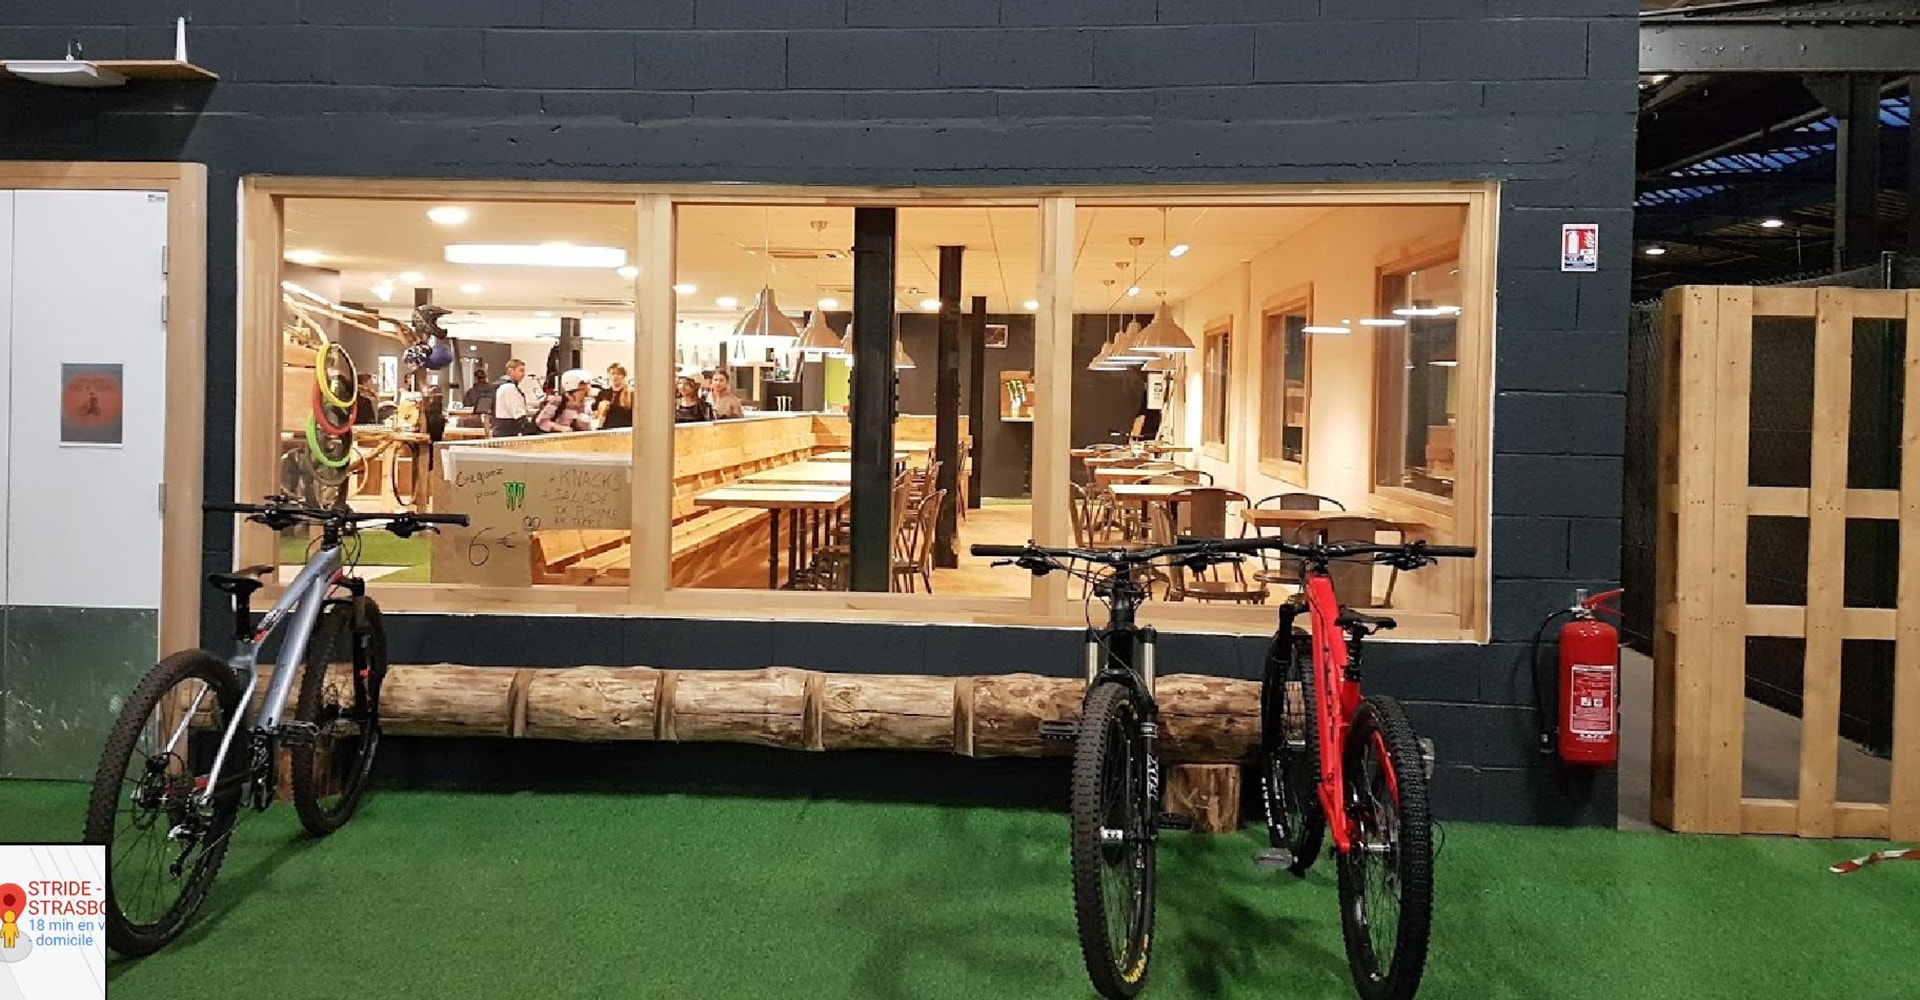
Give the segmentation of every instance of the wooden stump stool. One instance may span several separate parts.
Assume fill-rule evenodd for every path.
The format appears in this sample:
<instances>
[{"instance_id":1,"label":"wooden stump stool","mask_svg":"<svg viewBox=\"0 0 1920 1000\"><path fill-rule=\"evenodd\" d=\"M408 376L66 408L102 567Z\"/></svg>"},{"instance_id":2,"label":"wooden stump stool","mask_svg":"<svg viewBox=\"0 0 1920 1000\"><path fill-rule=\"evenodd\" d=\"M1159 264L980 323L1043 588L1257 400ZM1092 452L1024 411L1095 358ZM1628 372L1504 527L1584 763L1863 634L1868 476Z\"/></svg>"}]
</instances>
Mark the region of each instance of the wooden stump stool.
<instances>
[{"instance_id":1,"label":"wooden stump stool","mask_svg":"<svg viewBox=\"0 0 1920 1000\"><path fill-rule=\"evenodd\" d=\"M1168 778L1164 806L1170 813L1191 818L1193 832L1224 833L1236 831L1240 823L1241 789L1241 768L1236 764L1187 764L1173 766Z\"/></svg>"}]
</instances>

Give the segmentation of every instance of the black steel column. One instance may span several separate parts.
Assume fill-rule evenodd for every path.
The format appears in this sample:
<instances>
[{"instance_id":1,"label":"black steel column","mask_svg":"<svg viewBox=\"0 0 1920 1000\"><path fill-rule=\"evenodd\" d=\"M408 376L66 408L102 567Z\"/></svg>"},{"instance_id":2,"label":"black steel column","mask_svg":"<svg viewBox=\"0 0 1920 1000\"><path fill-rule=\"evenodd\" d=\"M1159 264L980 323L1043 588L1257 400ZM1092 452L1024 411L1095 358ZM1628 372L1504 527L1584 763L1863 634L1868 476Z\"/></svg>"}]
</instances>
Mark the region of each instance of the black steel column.
<instances>
[{"instance_id":1,"label":"black steel column","mask_svg":"<svg viewBox=\"0 0 1920 1000\"><path fill-rule=\"evenodd\" d=\"M1906 239L1905 248L1908 254L1920 259L1920 73L1907 77L1907 87L1909 98L1909 118L1908 131L1909 145L1906 162L1908 206Z\"/></svg>"},{"instance_id":2,"label":"black steel column","mask_svg":"<svg viewBox=\"0 0 1920 1000\"><path fill-rule=\"evenodd\" d=\"M560 330L557 342L558 351L557 358L559 370L558 374L563 374L569 370L581 368L582 362L582 346L581 319L577 317L562 317L560 321Z\"/></svg>"},{"instance_id":3,"label":"black steel column","mask_svg":"<svg viewBox=\"0 0 1920 1000\"><path fill-rule=\"evenodd\" d=\"M896 209L890 208L856 208L854 214L853 367L849 399L852 436L851 499L852 520L850 589L858 591L888 592L891 581L891 494L897 377L893 366Z\"/></svg>"},{"instance_id":4,"label":"black steel column","mask_svg":"<svg viewBox=\"0 0 1920 1000\"><path fill-rule=\"evenodd\" d=\"M1880 248L1876 232L1876 207L1881 162L1880 79L1877 74L1855 74L1807 77L1806 88L1838 119L1834 245L1834 267L1836 271L1869 265L1875 261Z\"/></svg>"},{"instance_id":5,"label":"black steel column","mask_svg":"<svg viewBox=\"0 0 1920 1000\"><path fill-rule=\"evenodd\" d=\"M960 384L960 303L964 246L940 246L939 251L939 289L940 305L937 346L935 456L941 464L936 489L945 491L945 497L937 518L934 542L934 564L939 567L956 567L958 563L954 542L958 491Z\"/></svg>"},{"instance_id":6,"label":"black steel column","mask_svg":"<svg viewBox=\"0 0 1920 1000\"><path fill-rule=\"evenodd\" d=\"M982 448L984 433L986 382L984 375L985 357L986 296L974 296L968 318L968 332L970 379L969 423L972 446L972 466L968 474L968 509L978 509L981 505L981 473L984 463Z\"/></svg>"}]
</instances>

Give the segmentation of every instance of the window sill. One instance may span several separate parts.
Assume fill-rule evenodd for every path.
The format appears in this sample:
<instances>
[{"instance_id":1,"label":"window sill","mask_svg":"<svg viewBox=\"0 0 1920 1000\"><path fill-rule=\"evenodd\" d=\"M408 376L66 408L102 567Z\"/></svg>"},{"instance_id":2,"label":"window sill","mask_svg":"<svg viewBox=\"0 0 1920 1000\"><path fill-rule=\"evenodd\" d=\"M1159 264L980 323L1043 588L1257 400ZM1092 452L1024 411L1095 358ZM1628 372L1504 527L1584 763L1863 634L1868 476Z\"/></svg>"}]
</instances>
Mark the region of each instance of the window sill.
<instances>
[{"instance_id":1,"label":"window sill","mask_svg":"<svg viewBox=\"0 0 1920 1000\"><path fill-rule=\"evenodd\" d=\"M1202 444L1201 454L1208 459L1223 462L1229 461L1229 452L1227 446L1223 443L1206 442Z\"/></svg>"},{"instance_id":2,"label":"window sill","mask_svg":"<svg viewBox=\"0 0 1920 1000\"><path fill-rule=\"evenodd\" d=\"M1306 490L1306 476L1304 464L1277 459L1264 458L1257 464L1258 471L1262 476L1281 481L1302 491Z\"/></svg>"}]
</instances>

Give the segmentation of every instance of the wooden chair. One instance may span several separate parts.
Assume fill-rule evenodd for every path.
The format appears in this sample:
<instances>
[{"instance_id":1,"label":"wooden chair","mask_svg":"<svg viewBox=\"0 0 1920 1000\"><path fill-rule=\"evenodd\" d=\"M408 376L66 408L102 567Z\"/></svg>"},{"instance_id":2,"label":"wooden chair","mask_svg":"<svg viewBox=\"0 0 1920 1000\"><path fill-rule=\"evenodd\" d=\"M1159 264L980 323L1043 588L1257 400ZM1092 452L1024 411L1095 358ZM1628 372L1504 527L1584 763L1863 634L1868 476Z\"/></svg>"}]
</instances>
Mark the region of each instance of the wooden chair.
<instances>
[{"instance_id":1,"label":"wooden chair","mask_svg":"<svg viewBox=\"0 0 1920 1000\"><path fill-rule=\"evenodd\" d=\"M893 563L894 591L917 592L914 580L916 574L925 585L927 594L933 593L931 577L933 566L933 541L940 510L946 496L944 490L936 490L921 499L907 521L906 548Z\"/></svg>"},{"instance_id":2,"label":"wooden chair","mask_svg":"<svg viewBox=\"0 0 1920 1000\"><path fill-rule=\"evenodd\" d=\"M849 588L851 524L843 524L836 531L833 543L821 549L816 558L816 576L820 589L845 590ZM912 483L910 472L902 471L894 479L891 491L889 536L890 541L889 556L890 563L898 563L901 559Z\"/></svg>"},{"instance_id":3,"label":"wooden chair","mask_svg":"<svg viewBox=\"0 0 1920 1000\"><path fill-rule=\"evenodd\" d=\"M1218 487L1205 486L1176 492L1164 504L1155 506L1156 534L1167 543L1182 537L1223 539L1229 537L1227 527L1236 518L1236 507L1243 510L1249 503L1244 494ZM1194 571L1177 566L1173 568L1167 596L1169 600L1223 601L1237 603L1264 604L1268 595L1267 584L1256 576L1250 580L1239 562Z\"/></svg>"},{"instance_id":4,"label":"wooden chair","mask_svg":"<svg viewBox=\"0 0 1920 1000\"><path fill-rule=\"evenodd\" d=\"M1215 478L1204 470L1170 467L1154 471L1133 481L1140 484L1190 484L1201 487L1213 487Z\"/></svg>"},{"instance_id":5,"label":"wooden chair","mask_svg":"<svg viewBox=\"0 0 1920 1000\"><path fill-rule=\"evenodd\" d=\"M1301 510L1323 510L1346 511L1344 505L1334 498L1306 492L1289 492L1267 496L1251 506L1256 509ZM1264 550L1259 556L1262 567L1256 574L1257 579L1269 584L1300 585L1304 571L1299 559ZM1243 534L1266 534L1243 522ZM1273 536L1286 537L1285 531L1275 531Z\"/></svg>"},{"instance_id":6,"label":"wooden chair","mask_svg":"<svg viewBox=\"0 0 1920 1000\"><path fill-rule=\"evenodd\" d=\"M1398 572L1397 568L1390 570L1385 596L1378 604L1373 599L1374 565L1366 562L1350 561L1334 561L1328 569L1340 604L1358 608L1391 608ZM1308 544L1323 538L1329 543L1346 542L1372 543L1376 541L1380 533L1402 533L1402 529L1390 522L1362 515L1322 519L1296 529L1293 539L1298 544Z\"/></svg>"}]
</instances>

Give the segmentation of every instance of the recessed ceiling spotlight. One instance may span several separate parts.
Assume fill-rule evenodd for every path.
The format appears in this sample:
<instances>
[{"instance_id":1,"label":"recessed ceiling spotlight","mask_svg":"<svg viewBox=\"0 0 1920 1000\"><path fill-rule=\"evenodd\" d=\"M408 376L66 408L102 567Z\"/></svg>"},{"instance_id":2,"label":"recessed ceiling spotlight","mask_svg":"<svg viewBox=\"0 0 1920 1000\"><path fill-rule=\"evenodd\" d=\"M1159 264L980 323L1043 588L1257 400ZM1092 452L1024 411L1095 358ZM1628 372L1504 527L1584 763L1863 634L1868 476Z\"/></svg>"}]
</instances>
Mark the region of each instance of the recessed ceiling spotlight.
<instances>
[{"instance_id":1,"label":"recessed ceiling spotlight","mask_svg":"<svg viewBox=\"0 0 1920 1000\"><path fill-rule=\"evenodd\" d=\"M1039 301L1030 299L1025 301L1022 307L1028 311L1036 311L1039 307Z\"/></svg>"},{"instance_id":2,"label":"recessed ceiling spotlight","mask_svg":"<svg viewBox=\"0 0 1920 1000\"><path fill-rule=\"evenodd\" d=\"M427 214L430 221L443 226L455 226L463 224L471 217L468 210L462 207L454 206L438 206L429 210Z\"/></svg>"},{"instance_id":3,"label":"recessed ceiling spotlight","mask_svg":"<svg viewBox=\"0 0 1920 1000\"><path fill-rule=\"evenodd\" d=\"M937 312L941 304L937 298L924 298L919 303L920 309L925 312Z\"/></svg>"},{"instance_id":4,"label":"recessed ceiling spotlight","mask_svg":"<svg viewBox=\"0 0 1920 1000\"><path fill-rule=\"evenodd\" d=\"M1129 297L1136 297L1139 295L1141 290L1138 285L1128 287L1126 294Z\"/></svg>"},{"instance_id":5,"label":"recessed ceiling spotlight","mask_svg":"<svg viewBox=\"0 0 1920 1000\"><path fill-rule=\"evenodd\" d=\"M285 259L301 265L310 266L320 263L324 258L320 251L308 249L294 249L286 252Z\"/></svg>"},{"instance_id":6,"label":"recessed ceiling spotlight","mask_svg":"<svg viewBox=\"0 0 1920 1000\"><path fill-rule=\"evenodd\" d=\"M411 286L418 286L425 280L422 272L414 271L403 271L397 277L399 282Z\"/></svg>"},{"instance_id":7,"label":"recessed ceiling spotlight","mask_svg":"<svg viewBox=\"0 0 1920 1000\"><path fill-rule=\"evenodd\" d=\"M621 279L631 280L636 279L641 270L636 266L629 265L618 268L616 272Z\"/></svg>"},{"instance_id":8,"label":"recessed ceiling spotlight","mask_svg":"<svg viewBox=\"0 0 1920 1000\"><path fill-rule=\"evenodd\" d=\"M727 296L716 297L715 303L719 308L730 310L737 308L739 304L737 297Z\"/></svg>"},{"instance_id":9,"label":"recessed ceiling spotlight","mask_svg":"<svg viewBox=\"0 0 1920 1000\"><path fill-rule=\"evenodd\" d=\"M1177 258L1183 256L1190 250L1190 246L1184 243L1176 245L1169 249L1168 254L1170 257Z\"/></svg>"},{"instance_id":10,"label":"recessed ceiling spotlight","mask_svg":"<svg viewBox=\"0 0 1920 1000\"><path fill-rule=\"evenodd\" d=\"M672 290L679 294L692 294L698 291L698 286L693 283L677 283L672 286Z\"/></svg>"},{"instance_id":11,"label":"recessed ceiling spotlight","mask_svg":"<svg viewBox=\"0 0 1920 1000\"><path fill-rule=\"evenodd\" d=\"M830 297L825 297L818 300L817 304L820 309L825 310L837 310L840 304L836 298Z\"/></svg>"}]
</instances>

